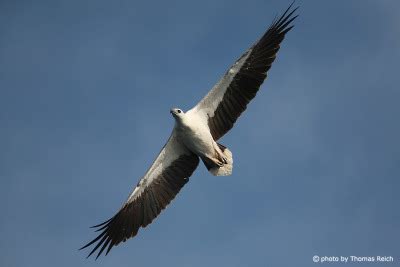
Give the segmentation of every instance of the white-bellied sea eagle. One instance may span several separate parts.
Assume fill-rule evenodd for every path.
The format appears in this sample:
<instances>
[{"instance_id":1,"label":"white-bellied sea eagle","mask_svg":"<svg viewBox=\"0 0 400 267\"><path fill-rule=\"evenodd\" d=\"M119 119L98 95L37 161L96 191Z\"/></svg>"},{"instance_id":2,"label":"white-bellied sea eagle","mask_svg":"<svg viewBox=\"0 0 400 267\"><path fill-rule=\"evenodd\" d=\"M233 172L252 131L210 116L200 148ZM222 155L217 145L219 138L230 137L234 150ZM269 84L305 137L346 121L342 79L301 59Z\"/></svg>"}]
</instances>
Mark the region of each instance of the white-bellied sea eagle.
<instances>
[{"instance_id":1,"label":"white-bellied sea eagle","mask_svg":"<svg viewBox=\"0 0 400 267\"><path fill-rule=\"evenodd\" d=\"M98 250L96 260L105 249L106 256L113 247L137 235L139 229L151 223L170 202L187 182L198 165L200 158L212 175L230 175L232 171L232 154L230 149L216 142L231 129L236 121L256 94L265 79L285 36L293 28L291 24L296 17L294 13L298 8L292 10L292 4L280 17L276 19L260 39L245 52L228 70L222 78L195 107L185 112L177 107L169 110L175 120L175 125L171 135L152 165L141 179L119 211L110 219L100 224L93 226L99 234L96 238L81 248L82 249L95 244L88 257Z\"/></svg>"}]
</instances>

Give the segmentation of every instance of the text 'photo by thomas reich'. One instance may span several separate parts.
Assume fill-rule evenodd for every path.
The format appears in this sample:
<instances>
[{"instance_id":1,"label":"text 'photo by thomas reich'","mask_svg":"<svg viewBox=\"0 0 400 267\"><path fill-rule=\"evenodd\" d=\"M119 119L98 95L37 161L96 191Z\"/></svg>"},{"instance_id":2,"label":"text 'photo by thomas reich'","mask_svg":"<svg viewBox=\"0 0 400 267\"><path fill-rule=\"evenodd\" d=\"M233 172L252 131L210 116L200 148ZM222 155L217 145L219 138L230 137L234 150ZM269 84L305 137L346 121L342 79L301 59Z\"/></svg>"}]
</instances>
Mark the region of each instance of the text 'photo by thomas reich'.
<instances>
[{"instance_id":1,"label":"text 'photo by thomas reich'","mask_svg":"<svg viewBox=\"0 0 400 267\"><path fill-rule=\"evenodd\" d=\"M253 45L232 65L221 79L196 106L186 112L178 108L172 108L170 112L175 121L175 125L167 142L149 169L141 179L119 211L110 219L100 224L93 226L100 234L93 240L81 248L82 249L95 244L88 257L98 250L96 260L105 251L106 256L113 247L137 235L139 229L150 224L171 201L188 181L201 160L210 173L217 176L232 174L233 163L232 152L225 146L216 142L231 129L238 118L245 110L250 101L255 97L261 85L267 77L267 73L275 59L280 46L286 35L293 27L292 23L297 16L294 14L297 8L292 9L292 3L282 15L274 20L271 25L258 41Z\"/></svg>"},{"instance_id":2,"label":"text 'photo by thomas reich'","mask_svg":"<svg viewBox=\"0 0 400 267\"><path fill-rule=\"evenodd\" d=\"M391 256L320 256L316 255L312 257L313 262L318 263L364 263L362 262L371 263L390 263L394 262L394 258Z\"/></svg>"}]
</instances>

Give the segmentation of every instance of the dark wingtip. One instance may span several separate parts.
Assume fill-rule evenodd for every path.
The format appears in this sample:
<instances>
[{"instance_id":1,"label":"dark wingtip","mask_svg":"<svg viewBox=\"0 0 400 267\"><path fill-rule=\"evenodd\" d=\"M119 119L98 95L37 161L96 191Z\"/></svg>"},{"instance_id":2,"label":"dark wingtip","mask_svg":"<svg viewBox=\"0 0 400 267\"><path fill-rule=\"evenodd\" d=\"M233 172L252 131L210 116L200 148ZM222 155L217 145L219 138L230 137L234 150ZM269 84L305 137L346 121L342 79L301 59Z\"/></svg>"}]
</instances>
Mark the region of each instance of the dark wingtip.
<instances>
[{"instance_id":1,"label":"dark wingtip","mask_svg":"<svg viewBox=\"0 0 400 267\"><path fill-rule=\"evenodd\" d=\"M89 258L102 244L103 246L99 251L95 259L97 260L97 258L101 255L105 248L107 246L111 239L109 237L107 233L108 229L107 228L114 217L104 222L90 227L91 228L100 228L95 230L95 232L102 231L98 236L80 248L78 249L82 250L92 245L97 242L96 246L95 246L87 256L86 258Z\"/></svg>"},{"instance_id":2,"label":"dark wingtip","mask_svg":"<svg viewBox=\"0 0 400 267\"><path fill-rule=\"evenodd\" d=\"M106 224L110 222L113 218L111 218L99 224L92 226L89 227L91 228L97 228Z\"/></svg>"},{"instance_id":3,"label":"dark wingtip","mask_svg":"<svg viewBox=\"0 0 400 267\"><path fill-rule=\"evenodd\" d=\"M297 15L294 17L292 17L293 13L297 11L299 8L299 6L295 7L292 11L291 8L295 2L294 0L284 12L281 16L273 25L274 25L279 28L286 24L286 26L295 19L298 15ZM288 24L287 22L289 18L290 20L290 22ZM290 12L290 13L287 12L291 11Z\"/></svg>"}]
</instances>

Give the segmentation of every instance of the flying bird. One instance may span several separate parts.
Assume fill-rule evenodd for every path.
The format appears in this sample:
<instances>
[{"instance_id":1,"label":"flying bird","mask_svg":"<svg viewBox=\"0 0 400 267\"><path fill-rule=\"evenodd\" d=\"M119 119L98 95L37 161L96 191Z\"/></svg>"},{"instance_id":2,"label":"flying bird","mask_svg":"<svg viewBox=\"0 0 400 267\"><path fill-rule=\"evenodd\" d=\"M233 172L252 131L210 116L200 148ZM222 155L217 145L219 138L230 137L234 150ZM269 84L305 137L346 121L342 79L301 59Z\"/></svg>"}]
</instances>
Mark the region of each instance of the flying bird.
<instances>
[{"instance_id":1,"label":"flying bird","mask_svg":"<svg viewBox=\"0 0 400 267\"><path fill-rule=\"evenodd\" d=\"M175 125L167 142L151 166L139 182L120 209L112 218L100 224L93 226L99 234L96 238L81 248L82 249L95 244L88 257L98 250L96 260L105 251L106 256L113 247L137 235L139 229L150 224L170 202L187 182L201 160L210 173L217 176L228 175L232 174L233 160L231 151L225 146L216 142L231 129L238 118L246 108L248 104L255 96L266 77L267 73L275 59L276 55L285 36L293 27L292 22L298 16L293 14L298 8L292 9L293 2L282 15L274 21L261 38L253 45L232 65L221 79L196 106L186 112L178 108L169 110L175 120Z\"/></svg>"}]
</instances>

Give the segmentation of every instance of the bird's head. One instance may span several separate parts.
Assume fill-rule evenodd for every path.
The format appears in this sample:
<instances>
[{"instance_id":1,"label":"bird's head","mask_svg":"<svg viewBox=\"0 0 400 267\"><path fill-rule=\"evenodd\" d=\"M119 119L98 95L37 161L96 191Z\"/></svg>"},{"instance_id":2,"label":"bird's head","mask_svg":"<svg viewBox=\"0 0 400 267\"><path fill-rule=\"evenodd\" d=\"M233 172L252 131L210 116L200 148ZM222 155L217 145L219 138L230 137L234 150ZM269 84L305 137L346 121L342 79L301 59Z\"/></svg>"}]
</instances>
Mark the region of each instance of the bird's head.
<instances>
[{"instance_id":1,"label":"bird's head","mask_svg":"<svg viewBox=\"0 0 400 267\"><path fill-rule=\"evenodd\" d=\"M178 108L172 108L170 111L170 112L175 119L176 120L183 118L181 117L186 113L182 112L184 111Z\"/></svg>"}]
</instances>

